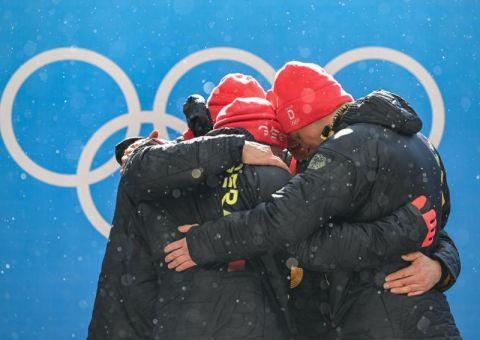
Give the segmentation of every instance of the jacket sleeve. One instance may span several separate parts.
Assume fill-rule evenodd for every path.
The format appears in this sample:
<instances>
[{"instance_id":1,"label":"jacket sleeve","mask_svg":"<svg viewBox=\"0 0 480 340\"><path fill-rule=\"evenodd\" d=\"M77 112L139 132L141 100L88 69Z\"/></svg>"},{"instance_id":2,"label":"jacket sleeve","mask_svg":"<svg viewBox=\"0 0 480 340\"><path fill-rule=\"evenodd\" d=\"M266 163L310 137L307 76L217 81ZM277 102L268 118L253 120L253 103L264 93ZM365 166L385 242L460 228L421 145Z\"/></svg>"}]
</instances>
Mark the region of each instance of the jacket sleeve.
<instances>
[{"instance_id":1,"label":"jacket sleeve","mask_svg":"<svg viewBox=\"0 0 480 340\"><path fill-rule=\"evenodd\" d=\"M441 230L439 236L438 242L431 256L441 264L442 270L442 275L440 280L437 286L441 291L445 291L449 289L456 281L460 273L461 269L461 263L459 253L453 241L445 230Z\"/></svg>"},{"instance_id":2,"label":"jacket sleeve","mask_svg":"<svg viewBox=\"0 0 480 340\"><path fill-rule=\"evenodd\" d=\"M390 216L372 222L354 223L334 223L316 230L313 234L293 248L292 255L297 258L300 266L313 271L331 271L339 269L350 271L354 271L377 267L383 263L389 258L398 257L409 252L418 250L419 244L414 232L422 228L427 229L421 213L409 203L394 211Z\"/></svg>"},{"instance_id":3,"label":"jacket sleeve","mask_svg":"<svg viewBox=\"0 0 480 340\"><path fill-rule=\"evenodd\" d=\"M430 144L436 159L442 171L442 218L439 227L439 236L435 247L432 252L431 257L436 260L441 264L442 272L442 276L436 287L442 291L446 291L456 282L461 270L461 263L459 253L453 241L445 230L449 215L450 214L451 204L450 196L446 173L442 160L438 152L433 145Z\"/></svg>"},{"instance_id":4,"label":"jacket sleeve","mask_svg":"<svg viewBox=\"0 0 480 340\"><path fill-rule=\"evenodd\" d=\"M241 162L244 137L236 135L222 135L213 137L201 137L178 143L169 143L162 145L154 144L147 140L135 150L128 160L123 171L122 180L128 193L135 201L142 200L152 200L163 196L175 189L180 189L189 187L212 179L217 183L217 176L229 168Z\"/></svg>"},{"instance_id":5,"label":"jacket sleeve","mask_svg":"<svg viewBox=\"0 0 480 340\"><path fill-rule=\"evenodd\" d=\"M263 203L252 210L235 213L215 221L208 222L197 228L192 228L187 234L187 242L191 257L199 265L215 262L226 262L241 258L249 258L260 255L276 247L291 251L293 245L309 236L316 228L327 225L333 220L340 216L346 216L362 204L368 190L366 181L356 178L356 169L352 161L337 153L324 149L313 157L306 171L294 177L281 189L274 194L272 201ZM412 242L419 246L421 238L425 236L426 232L419 231L417 226Z\"/></svg>"}]
</instances>

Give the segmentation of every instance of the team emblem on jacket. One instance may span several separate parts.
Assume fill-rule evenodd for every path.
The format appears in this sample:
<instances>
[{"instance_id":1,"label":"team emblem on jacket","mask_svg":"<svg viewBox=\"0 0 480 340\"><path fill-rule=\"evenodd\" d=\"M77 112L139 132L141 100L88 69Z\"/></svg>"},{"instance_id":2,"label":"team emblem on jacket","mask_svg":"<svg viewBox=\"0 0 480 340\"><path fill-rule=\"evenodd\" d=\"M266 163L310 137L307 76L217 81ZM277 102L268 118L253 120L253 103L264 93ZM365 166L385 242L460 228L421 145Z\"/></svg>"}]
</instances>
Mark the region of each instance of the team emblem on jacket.
<instances>
[{"instance_id":1,"label":"team emblem on jacket","mask_svg":"<svg viewBox=\"0 0 480 340\"><path fill-rule=\"evenodd\" d=\"M311 160L308 166L308 169L314 170L318 170L322 168L326 165L327 161L326 157L324 155L320 154L316 154Z\"/></svg>"}]
</instances>

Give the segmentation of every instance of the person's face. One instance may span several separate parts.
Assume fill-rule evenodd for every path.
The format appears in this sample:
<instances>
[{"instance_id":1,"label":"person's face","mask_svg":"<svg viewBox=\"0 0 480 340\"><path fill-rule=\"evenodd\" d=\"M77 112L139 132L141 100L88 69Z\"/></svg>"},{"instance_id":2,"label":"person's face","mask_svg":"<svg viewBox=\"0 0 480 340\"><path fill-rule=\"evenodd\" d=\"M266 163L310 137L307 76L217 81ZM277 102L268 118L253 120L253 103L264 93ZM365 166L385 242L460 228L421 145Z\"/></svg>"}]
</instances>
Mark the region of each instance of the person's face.
<instances>
[{"instance_id":1,"label":"person's face","mask_svg":"<svg viewBox=\"0 0 480 340\"><path fill-rule=\"evenodd\" d=\"M297 160L303 160L307 158L313 150L314 150L321 144L323 140L321 136L323 129L324 125L319 123L321 121L317 121L300 129L289 134L288 139L288 149Z\"/></svg>"},{"instance_id":2,"label":"person's face","mask_svg":"<svg viewBox=\"0 0 480 340\"><path fill-rule=\"evenodd\" d=\"M288 138L288 145L287 150L291 153L293 157L299 161L301 161L309 157L309 150L308 148L304 148L299 141L298 138L294 139L290 136Z\"/></svg>"},{"instance_id":3,"label":"person's face","mask_svg":"<svg viewBox=\"0 0 480 340\"><path fill-rule=\"evenodd\" d=\"M334 115L332 114L314 122L304 127L289 134L288 139L288 149L297 160L302 160L308 157L324 140L322 137L322 133L325 126L329 125L333 122Z\"/></svg>"}]
</instances>

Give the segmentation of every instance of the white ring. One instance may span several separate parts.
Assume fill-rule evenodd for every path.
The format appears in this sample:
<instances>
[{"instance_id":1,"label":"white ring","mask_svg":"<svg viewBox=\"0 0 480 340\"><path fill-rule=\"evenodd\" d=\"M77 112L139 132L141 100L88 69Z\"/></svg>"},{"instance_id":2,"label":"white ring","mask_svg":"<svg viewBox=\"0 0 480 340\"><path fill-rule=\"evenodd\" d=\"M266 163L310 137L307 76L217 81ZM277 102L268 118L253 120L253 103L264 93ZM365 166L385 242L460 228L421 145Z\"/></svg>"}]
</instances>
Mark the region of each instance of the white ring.
<instances>
[{"instance_id":1,"label":"white ring","mask_svg":"<svg viewBox=\"0 0 480 340\"><path fill-rule=\"evenodd\" d=\"M95 132L89 140L82 151L78 163L77 176L80 180L77 184L77 193L80 204L86 216L95 229L100 232L103 236L108 237L109 231L111 226L101 215L95 205L90 190L91 181L89 179L91 165L96 154L101 145L114 133L125 127L129 122L130 114L123 114L112 119L106 123ZM143 111L135 116L139 123L151 123L152 111ZM115 160L114 171L120 167Z\"/></svg>"},{"instance_id":2,"label":"white ring","mask_svg":"<svg viewBox=\"0 0 480 340\"><path fill-rule=\"evenodd\" d=\"M78 162L77 177L80 179L76 186L80 204L87 218L96 230L104 236L108 237L111 225L101 215L95 205L90 190L91 181L89 179L91 165L96 154L101 145L114 133L125 127L128 123L130 118L130 114L123 114L112 119L106 123L95 132L89 140L82 151ZM184 127L185 123L179 119L170 115L166 115L166 126L179 131ZM139 123L151 123L153 114L153 111L143 111L135 116ZM113 171L119 168L118 164L115 160Z\"/></svg>"},{"instance_id":3,"label":"white ring","mask_svg":"<svg viewBox=\"0 0 480 340\"><path fill-rule=\"evenodd\" d=\"M101 215L95 206L90 190L90 185L104 179L119 168L114 157L100 167L90 171L94 157L101 145L114 133L127 126L127 137L138 134L142 123L153 123L163 137L168 137L167 126L181 132L186 128L186 122L166 112L167 100L174 86L183 75L193 68L203 63L218 60L230 60L243 63L253 68L260 73L272 84L276 72L267 62L251 53L236 48L212 48L194 53L184 58L171 69L162 81L155 95L153 111L141 111L139 100L135 88L127 76L117 65L107 58L93 51L77 48L58 48L39 54L22 65L13 75L7 84L0 103L0 130L7 149L17 164L34 177L49 184L66 187L76 187L80 204L86 216L96 230L107 238L111 226ZM120 88L126 100L128 112L112 119L99 128L88 141L81 153L76 174L62 174L45 169L34 162L23 152L14 135L12 120L12 107L17 93L24 81L34 72L47 64L65 60L76 60L86 62L98 67L112 77ZM432 107L433 117L430 137L436 146L440 142L444 123L444 110L443 101L437 85L428 72L417 62L407 55L391 49L378 47L367 47L349 51L339 56L326 65L326 69L333 74L352 63L363 60L376 59L391 61L404 67L416 76L427 91Z\"/></svg>"},{"instance_id":4,"label":"white ring","mask_svg":"<svg viewBox=\"0 0 480 340\"><path fill-rule=\"evenodd\" d=\"M12 157L22 169L37 179L52 185L67 187L75 187L80 180L76 174L64 174L46 169L31 160L25 153L17 141L13 130L12 113L13 104L18 91L25 80L38 69L51 63L67 60L75 60L85 62L96 66L104 71L117 83L125 98L129 114L127 129L127 136L132 136L139 133L141 125L135 116L141 110L139 100L135 89L128 77L114 62L100 54L86 49L76 48L57 48L42 53L30 59L15 72L7 84L0 102L0 131L6 147ZM113 158L87 175L89 183L95 183L105 178L115 170L115 159Z\"/></svg>"},{"instance_id":5,"label":"white ring","mask_svg":"<svg viewBox=\"0 0 480 340\"><path fill-rule=\"evenodd\" d=\"M432 113L432 121L429 139L436 147L440 144L444 130L445 120L445 110L442 96L438 86L433 78L425 68L417 61L408 55L399 51L390 48L380 47L362 47L364 48L353 49L338 56L328 63L325 68L330 74L334 75L342 69L356 62L366 60L384 60L394 63L403 67L416 77L422 85L427 93L430 102Z\"/></svg>"},{"instance_id":6,"label":"white ring","mask_svg":"<svg viewBox=\"0 0 480 340\"><path fill-rule=\"evenodd\" d=\"M142 123L148 123L153 122L155 128L160 129L161 136L168 137L167 126L181 132L186 128L186 123L180 119L166 112L166 105L170 92L178 80L192 68L205 62L224 59L241 62L250 66L260 72L271 83L275 74L274 69L262 59L252 54L242 50L231 48L213 48L191 54L175 65L168 73L161 83L157 91L154 102L154 111L141 111L139 100L135 88L125 73L113 62L100 54L89 50L78 48L58 48L40 54L27 61L13 75L7 84L0 103L0 130L7 149L19 166L35 178L49 184L66 187L77 187L77 192L80 204L86 216L95 229L107 238L111 226L101 215L94 204L91 194L90 185L104 179L115 171L118 167L114 157L100 167L90 171L94 157L101 145L114 133L127 126L127 137L138 134ZM38 69L51 63L66 60L78 60L94 65L106 72L119 86L126 100L128 112L110 120L97 130L85 145L80 156L76 174L63 174L46 169L35 163L27 156L18 143L14 135L12 119L12 110L14 101L19 89L26 79Z\"/></svg>"}]
</instances>

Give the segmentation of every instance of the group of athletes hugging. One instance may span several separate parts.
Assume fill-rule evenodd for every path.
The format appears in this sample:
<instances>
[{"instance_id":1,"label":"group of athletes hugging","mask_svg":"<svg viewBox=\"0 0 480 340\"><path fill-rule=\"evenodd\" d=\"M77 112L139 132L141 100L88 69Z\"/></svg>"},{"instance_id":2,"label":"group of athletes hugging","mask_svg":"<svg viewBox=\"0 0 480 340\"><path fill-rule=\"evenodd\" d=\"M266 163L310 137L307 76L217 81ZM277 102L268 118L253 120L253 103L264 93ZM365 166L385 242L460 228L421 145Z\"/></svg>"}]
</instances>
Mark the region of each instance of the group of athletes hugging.
<instances>
[{"instance_id":1,"label":"group of athletes hugging","mask_svg":"<svg viewBox=\"0 0 480 340\"><path fill-rule=\"evenodd\" d=\"M421 134L422 120L404 99L388 91L378 90L356 100L330 75L318 65L293 61L284 65L277 73L271 90L265 91L253 77L237 73L226 75L213 90L207 101L197 94L188 97L183 108L189 129L175 141L160 139L156 130L145 138L130 138L118 144L115 151L121 170L114 217L100 276L88 338L93 339L461 339L444 292L454 284L460 271L460 261L457 249L445 229L451 206L445 171L437 149Z\"/></svg>"}]
</instances>

